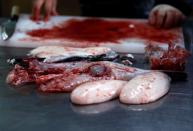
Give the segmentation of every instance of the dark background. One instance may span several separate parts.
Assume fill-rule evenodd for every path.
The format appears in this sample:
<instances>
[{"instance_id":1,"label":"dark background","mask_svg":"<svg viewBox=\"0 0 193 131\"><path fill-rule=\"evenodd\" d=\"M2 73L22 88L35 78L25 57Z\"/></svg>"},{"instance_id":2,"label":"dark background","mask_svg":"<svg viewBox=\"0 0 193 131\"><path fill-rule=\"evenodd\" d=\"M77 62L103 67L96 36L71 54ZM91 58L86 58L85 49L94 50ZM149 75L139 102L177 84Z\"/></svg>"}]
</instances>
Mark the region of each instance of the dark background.
<instances>
[{"instance_id":1,"label":"dark background","mask_svg":"<svg viewBox=\"0 0 193 131\"><path fill-rule=\"evenodd\" d=\"M0 16L6 17L10 16L11 9L13 5L18 5L20 8L20 13L31 13L33 0L0 0ZM80 15L80 9L79 0L58 0L58 8L57 8L59 13L62 15Z\"/></svg>"},{"instance_id":2,"label":"dark background","mask_svg":"<svg viewBox=\"0 0 193 131\"><path fill-rule=\"evenodd\" d=\"M20 12L23 13L31 13L32 8L32 4L33 0L0 0L0 17L6 17L10 16L11 9L13 5L17 5L20 6ZM80 7L79 0L58 0L58 8L57 8L59 13L62 15L78 15L82 14L80 12ZM193 7L193 0L186 0L188 3L189 4Z\"/></svg>"}]
</instances>

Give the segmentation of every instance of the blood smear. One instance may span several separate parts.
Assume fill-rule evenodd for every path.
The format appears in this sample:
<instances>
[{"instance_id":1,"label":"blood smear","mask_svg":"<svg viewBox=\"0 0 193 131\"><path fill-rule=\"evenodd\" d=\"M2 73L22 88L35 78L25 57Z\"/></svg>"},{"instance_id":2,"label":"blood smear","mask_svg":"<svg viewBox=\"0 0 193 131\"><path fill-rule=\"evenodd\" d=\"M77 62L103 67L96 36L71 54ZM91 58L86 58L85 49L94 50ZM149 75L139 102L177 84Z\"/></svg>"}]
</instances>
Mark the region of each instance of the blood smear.
<instances>
[{"instance_id":1,"label":"blood smear","mask_svg":"<svg viewBox=\"0 0 193 131\"><path fill-rule=\"evenodd\" d=\"M114 21L90 18L90 19L79 20L75 19L71 19L67 21L65 21L54 27L50 29L38 29L27 32L27 34L33 37L44 39L67 39L75 41L86 42L104 43L108 42L119 43L120 40L131 38L143 39L147 40L151 42L152 41L163 43L167 43L172 41L176 41L180 36L176 32L168 30L161 29L157 29L153 27L152 27L146 22L137 22L126 20L119 20Z\"/></svg>"}]
</instances>

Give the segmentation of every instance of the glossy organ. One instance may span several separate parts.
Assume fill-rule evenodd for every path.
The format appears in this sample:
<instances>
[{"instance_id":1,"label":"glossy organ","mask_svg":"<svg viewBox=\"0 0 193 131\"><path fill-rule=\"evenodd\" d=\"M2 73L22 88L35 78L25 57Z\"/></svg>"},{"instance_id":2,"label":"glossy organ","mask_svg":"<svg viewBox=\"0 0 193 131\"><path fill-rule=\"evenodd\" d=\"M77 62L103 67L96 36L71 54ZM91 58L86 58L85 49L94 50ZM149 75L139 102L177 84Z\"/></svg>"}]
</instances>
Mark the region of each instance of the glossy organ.
<instances>
[{"instance_id":1,"label":"glossy organ","mask_svg":"<svg viewBox=\"0 0 193 131\"><path fill-rule=\"evenodd\" d=\"M83 105L99 103L111 100L112 99L117 98L119 96L120 92L123 87L127 82L126 81L114 80L100 80L98 81L90 82L83 84L79 86L75 89L73 91L71 94L71 99L72 103Z\"/></svg>"},{"instance_id":2,"label":"glossy organ","mask_svg":"<svg viewBox=\"0 0 193 131\"><path fill-rule=\"evenodd\" d=\"M166 74L159 72L151 72L141 75L137 76L131 80L126 84L125 85L121 91L120 96L120 100L122 103L131 104L143 104L155 101L162 97L163 96L169 91L170 83L170 79Z\"/></svg>"}]
</instances>

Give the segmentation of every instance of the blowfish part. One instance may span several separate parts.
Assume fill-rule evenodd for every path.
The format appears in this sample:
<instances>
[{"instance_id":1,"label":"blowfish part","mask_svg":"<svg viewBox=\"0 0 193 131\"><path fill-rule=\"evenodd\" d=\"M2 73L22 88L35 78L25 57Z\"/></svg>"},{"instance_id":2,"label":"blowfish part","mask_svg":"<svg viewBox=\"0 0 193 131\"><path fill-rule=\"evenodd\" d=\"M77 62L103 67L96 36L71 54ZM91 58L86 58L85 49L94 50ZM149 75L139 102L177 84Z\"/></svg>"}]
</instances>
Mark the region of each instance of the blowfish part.
<instances>
[{"instance_id":1,"label":"blowfish part","mask_svg":"<svg viewBox=\"0 0 193 131\"><path fill-rule=\"evenodd\" d=\"M32 60L27 60L21 65L26 65L24 67L20 66L20 65L16 64L13 70L8 74L7 79L7 83L14 86L24 84L29 82L33 82L36 83L39 90L45 92L70 92L75 88L80 85L87 82L91 82L99 80L122 80L127 81L131 79L137 75L146 73L151 71L137 68L131 67L116 63L107 61L93 62L79 62L57 63L47 63L36 61L38 60L30 59ZM19 71L19 76L18 74Z\"/></svg>"},{"instance_id":2,"label":"blowfish part","mask_svg":"<svg viewBox=\"0 0 193 131\"><path fill-rule=\"evenodd\" d=\"M39 58L44 58L44 62L49 62L49 63L53 62L64 61L67 59L69 60L70 58L77 59L86 59L98 57L100 56L109 57L113 59L113 58L118 56L118 54L112 50L110 49L112 48L104 47L97 47L79 48L70 47L56 46L41 46L29 51L31 52L27 55Z\"/></svg>"},{"instance_id":3,"label":"blowfish part","mask_svg":"<svg viewBox=\"0 0 193 131\"><path fill-rule=\"evenodd\" d=\"M47 79L48 77L48 75L44 76L43 74L41 78L41 79L37 79L40 78L39 76L36 80L36 85L38 80L39 90L45 92L69 92L73 91L76 87L82 84L87 82L91 82L101 80L122 80L127 81L134 77L134 76L148 72L150 72L148 70L144 70L136 68L125 66L124 65L106 61L102 61L100 62L89 62L91 63L85 62L81 62L81 64L77 64L78 67L74 67L73 69L66 71L65 70L62 74L62 76L53 78L46 81L43 79ZM67 65L71 63L65 63Z\"/></svg>"},{"instance_id":4,"label":"blowfish part","mask_svg":"<svg viewBox=\"0 0 193 131\"><path fill-rule=\"evenodd\" d=\"M9 73L6 79L6 83L10 84L15 86L20 85L27 83L33 82L33 80L26 70L22 67L18 65L15 65L14 69L11 71Z\"/></svg>"},{"instance_id":5,"label":"blowfish part","mask_svg":"<svg viewBox=\"0 0 193 131\"><path fill-rule=\"evenodd\" d=\"M71 98L72 103L76 104L83 105L93 104L100 103L111 100L118 97L120 93L120 92L123 87L127 82L126 81L116 80L98 80L100 81L89 82L81 85L77 87L77 88L72 91L71 95L70 99Z\"/></svg>"},{"instance_id":6,"label":"blowfish part","mask_svg":"<svg viewBox=\"0 0 193 131\"><path fill-rule=\"evenodd\" d=\"M185 70L185 66L187 59L191 54L191 53L184 48L173 44L169 44L168 50L164 50L164 49L157 46L149 45L146 48L146 56L149 60L150 66L151 69L156 70L162 70L179 71L183 71Z\"/></svg>"},{"instance_id":7,"label":"blowfish part","mask_svg":"<svg viewBox=\"0 0 193 131\"><path fill-rule=\"evenodd\" d=\"M144 104L152 102L157 100L163 96L169 91L170 85L170 78L165 74L160 72L152 71L152 72L137 76L132 79L126 84L125 85L121 91L120 96L120 100L122 103L129 104Z\"/></svg>"}]
</instances>

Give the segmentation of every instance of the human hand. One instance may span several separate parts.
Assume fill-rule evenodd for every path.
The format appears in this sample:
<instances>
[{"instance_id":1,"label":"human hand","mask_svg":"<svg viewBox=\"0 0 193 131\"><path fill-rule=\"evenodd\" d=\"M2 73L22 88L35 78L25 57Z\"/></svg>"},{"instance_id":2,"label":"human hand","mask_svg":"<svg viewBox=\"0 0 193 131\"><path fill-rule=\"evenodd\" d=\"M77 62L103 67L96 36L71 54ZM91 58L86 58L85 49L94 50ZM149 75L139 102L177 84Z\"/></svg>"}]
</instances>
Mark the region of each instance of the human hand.
<instances>
[{"instance_id":1,"label":"human hand","mask_svg":"<svg viewBox=\"0 0 193 131\"><path fill-rule=\"evenodd\" d=\"M44 6L45 13L44 18L45 21L48 21L49 17L54 15L58 15L56 8L57 6L57 0L34 0L33 6L32 15L31 19L35 21L41 20L40 19L41 8Z\"/></svg>"},{"instance_id":2,"label":"human hand","mask_svg":"<svg viewBox=\"0 0 193 131\"><path fill-rule=\"evenodd\" d=\"M151 11L149 15L149 23L154 26L160 28L169 28L179 25L185 17L183 13L181 11L174 7L169 5L163 4L159 5L158 5L154 7Z\"/></svg>"}]
</instances>

